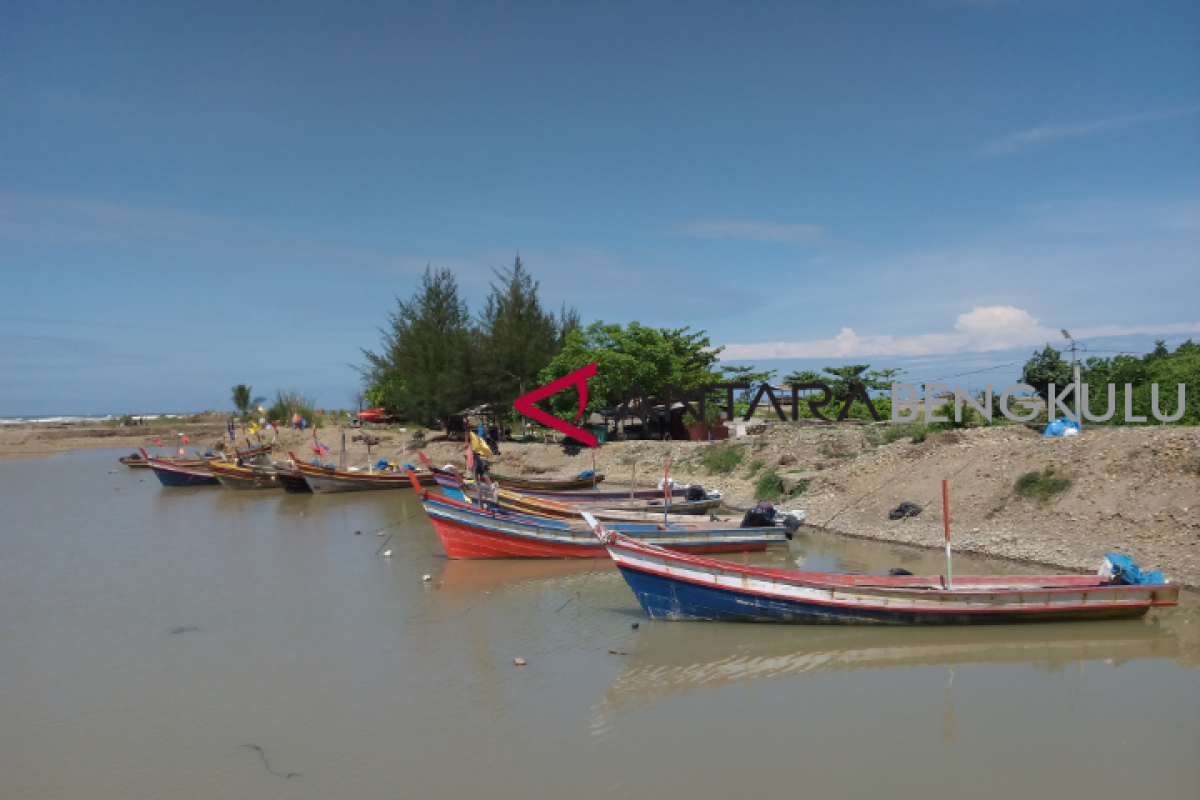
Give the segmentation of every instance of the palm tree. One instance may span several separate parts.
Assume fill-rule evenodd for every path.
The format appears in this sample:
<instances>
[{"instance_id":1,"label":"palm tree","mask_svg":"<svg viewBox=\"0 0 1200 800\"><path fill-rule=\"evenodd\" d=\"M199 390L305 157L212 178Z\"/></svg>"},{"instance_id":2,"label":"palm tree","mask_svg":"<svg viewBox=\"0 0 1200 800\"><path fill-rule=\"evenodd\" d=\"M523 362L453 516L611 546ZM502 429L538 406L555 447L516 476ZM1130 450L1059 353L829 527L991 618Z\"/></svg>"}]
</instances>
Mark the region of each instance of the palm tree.
<instances>
[{"instance_id":1,"label":"palm tree","mask_svg":"<svg viewBox=\"0 0 1200 800\"><path fill-rule=\"evenodd\" d=\"M260 396L252 399L252 387L243 384L239 384L232 387L232 401L235 408L238 409L241 415L245 416L250 408L258 405L266 399Z\"/></svg>"}]
</instances>

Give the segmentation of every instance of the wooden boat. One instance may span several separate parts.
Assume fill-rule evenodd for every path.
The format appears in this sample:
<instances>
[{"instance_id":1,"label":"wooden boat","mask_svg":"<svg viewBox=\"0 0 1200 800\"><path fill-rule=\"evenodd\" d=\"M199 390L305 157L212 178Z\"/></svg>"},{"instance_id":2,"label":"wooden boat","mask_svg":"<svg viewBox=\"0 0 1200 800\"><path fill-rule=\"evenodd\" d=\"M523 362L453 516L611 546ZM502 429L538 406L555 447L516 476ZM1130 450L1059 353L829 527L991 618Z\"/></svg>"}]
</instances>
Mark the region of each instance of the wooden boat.
<instances>
[{"instance_id":1,"label":"wooden boat","mask_svg":"<svg viewBox=\"0 0 1200 800\"><path fill-rule=\"evenodd\" d=\"M222 485L227 488L238 489L280 489L282 485L277 477L275 468L270 466L254 465L240 465L234 462L216 460L209 463L208 468Z\"/></svg>"},{"instance_id":2,"label":"wooden boat","mask_svg":"<svg viewBox=\"0 0 1200 800\"><path fill-rule=\"evenodd\" d=\"M277 479L284 490L288 493L299 494L299 493L310 494L312 490L301 472L293 467L280 464L276 464L275 470Z\"/></svg>"},{"instance_id":3,"label":"wooden boat","mask_svg":"<svg viewBox=\"0 0 1200 800\"><path fill-rule=\"evenodd\" d=\"M297 471L303 475L307 484L314 493L327 493L353 491L397 489L407 488L412 485L405 471L398 469L392 469L381 471L348 469L344 470L299 460L294 453L289 453ZM436 484L432 473L422 470L417 476L420 482L429 485Z\"/></svg>"},{"instance_id":4,"label":"wooden boat","mask_svg":"<svg viewBox=\"0 0 1200 800\"><path fill-rule=\"evenodd\" d=\"M118 458L121 464L134 469L148 469L150 466L149 461L137 452L128 456Z\"/></svg>"},{"instance_id":5,"label":"wooden boat","mask_svg":"<svg viewBox=\"0 0 1200 800\"><path fill-rule=\"evenodd\" d=\"M597 473L594 477L590 476L586 478L550 479L520 478L491 474L491 479L503 487L524 491L533 490L579 490L588 489L605 480L605 474Z\"/></svg>"},{"instance_id":6,"label":"wooden boat","mask_svg":"<svg viewBox=\"0 0 1200 800\"><path fill-rule=\"evenodd\" d=\"M701 501L672 500L669 513L664 514L662 500L654 501L614 502L610 504L594 504L585 506L597 518L605 521L656 522L683 524L693 521L690 517L719 507L723 496L718 492L710 492L709 497ZM549 519L582 520L581 506L534 497L525 493L498 487L484 487L481 492L485 502L494 504L506 511ZM457 475L438 470L433 477L448 496L460 499L453 491L460 492L468 498L474 498L481 489L473 482L462 482ZM732 518L727 518L725 522L733 522Z\"/></svg>"},{"instance_id":7,"label":"wooden boat","mask_svg":"<svg viewBox=\"0 0 1200 800\"><path fill-rule=\"evenodd\" d=\"M616 504L639 500L643 501L662 500L664 494L661 489L651 489L623 490L618 489L600 490L542 490L516 489L524 495L536 498L560 502L570 505L595 505L601 507L612 507ZM688 486L674 486L671 491L672 505L685 499Z\"/></svg>"},{"instance_id":8,"label":"wooden boat","mask_svg":"<svg viewBox=\"0 0 1200 800\"><path fill-rule=\"evenodd\" d=\"M219 486L221 482L214 476L206 462L194 463L187 463L183 460L170 461L163 459L149 457L144 450L139 450L164 487L215 486Z\"/></svg>"},{"instance_id":9,"label":"wooden boat","mask_svg":"<svg viewBox=\"0 0 1200 800\"><path fill-rule=\"evenodd\" d=\"M486 509L448 497L434 495L417 485L417 476L412 474L413 485L448 556L453 559L470 558L595 558L604 556L604 547L585 523L541 519ZM786 542L786 535L782 528L732 528L701 525L677 525L614 523L613 527L636 541L646 541L662 547L696 553L736 552L765 549L769 544Z\"/></svg>"},{"instance_id":10,"label":"wooden boat","mask_svg":"<svg viewBox=\"0 0 1200 800\"><path fill-rule=\"evenodd\" d=\"M937 624L971 624L1137 618L1152 608L1177 605L1179 585L1115 585L1096 575L960 576L948 587L941 576L877 576L804 572L743 565L674 552L625 535L597 522L593 527L648 616L655 619L814 623Z\"/></svg>"}]
</instances>

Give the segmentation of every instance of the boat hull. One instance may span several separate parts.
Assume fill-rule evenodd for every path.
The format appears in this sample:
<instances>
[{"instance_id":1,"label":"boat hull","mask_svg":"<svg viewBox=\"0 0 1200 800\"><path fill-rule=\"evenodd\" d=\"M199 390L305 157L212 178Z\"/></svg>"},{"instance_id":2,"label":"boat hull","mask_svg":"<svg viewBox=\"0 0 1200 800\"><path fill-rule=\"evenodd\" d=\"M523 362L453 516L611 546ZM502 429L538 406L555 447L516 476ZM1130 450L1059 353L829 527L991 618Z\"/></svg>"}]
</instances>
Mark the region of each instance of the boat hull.
<instances>
[{"instance_id":1,"label":"boat hull","mask_svg":"<svg viewBox=\"0 0 1200 800\"><path fill-rule=\"evenodd\" d=\"M965 576L955 580L954 588L945 588L939 576L888 577L796 572L756 567L678 555L607 533L608 551L648 616L655 619L760 622L887 624L904 625L984 624L1137 618L1153 607L1176 605L1178 585L1111 586L1096 576Z\"/></svg>"},{"instance_id":2,"label":"boat hull","mask_svg":"<svg viewBox=\"0 0 1200 800\"><path fill-rule=\"evenodd\" d=\"M480 511L460 503L431 497L422 491L422 502L448 557L455 559L520 558L602 558L605 554L604 547L587 528L548 521L544 524L533 520ZM639 535L667 549L699 554L764 550L769 544L785 542L783 533L767 529L734 529L712 530L679 529L663 530L654 525L645 525Z\"/></svg>"},{"instance_id":3,"label":"boat hull","mask_svg":"<svg viewBox=\"0 0 1200 800\"><path fill-rule=\"evenodd\" d=\"M307 486L315 493L330 493L411 488L413 484L406 471L367 472L344 470L312 464L297 459L294 453L289 453L296 470L304 476ZM431 473L425 472L415 476L421 484L436 485L436 480Z\"/></svg>"},{"instance_id":4,"label":"boat hull","mask_svg":"<svg viewBox=\"0 0 1200 800\"><path fill-rule=\"evenodd\" d=\"M675 620L820 624L946 625L961 624L994 624L1140 618L1150 606L1131 606L1064 609L1027 609L1023 611L942 613L831 606L818 603L772 598L731 589L701 586L622 566L619 570L634 593L646 614L653 619Z\"/></svg>"},{"instance_id":5,"label":"boat hull","mask_svg":"<svg viewBox=\"0 0 1200 800\"><path fill-rule=\"evenodd\" d=\"M239 467L234 465L215 462L210 465L210 469L221 485L227 488L240 490L269 489L278 489L282 487L273 469Z\"/></svg>"},{"instance_id":6,"label":"boat hull","mask_svg":"<svg viewBox=\"0 0 1200 800\"><path fill-rule=\"evenodd\" d=\"M521 491L528 490L581 490L594 488L595 485L605 480L605 476L601 474L596 474L594 481L592 477L571 479L544 479L518 478L494 474L490 476L493 481L503 487Z\"/></svg>"},{"instance_id":7,"label":"boat hull","mask_svg":"<svg viewBox=\"0 0 1200 800\"><path fill-rule=\"evenodd\" d=\"M196 467L176 467L151 463L151 468L164 487L220 486L220 481L207 469Z\"/></svg>"},{"instance_id":8,"label":"boat hull","mask_svg":"<svg viewBox=\"0 0 1200 800\"><path fill-rule=\"evenodd\" d=\"M286 469L277 468L276 475L279 482L285 492L296 494L309 494L313 491L309 486L303 474L298 471L294 471Z\"/></svg>"}]
</instances>

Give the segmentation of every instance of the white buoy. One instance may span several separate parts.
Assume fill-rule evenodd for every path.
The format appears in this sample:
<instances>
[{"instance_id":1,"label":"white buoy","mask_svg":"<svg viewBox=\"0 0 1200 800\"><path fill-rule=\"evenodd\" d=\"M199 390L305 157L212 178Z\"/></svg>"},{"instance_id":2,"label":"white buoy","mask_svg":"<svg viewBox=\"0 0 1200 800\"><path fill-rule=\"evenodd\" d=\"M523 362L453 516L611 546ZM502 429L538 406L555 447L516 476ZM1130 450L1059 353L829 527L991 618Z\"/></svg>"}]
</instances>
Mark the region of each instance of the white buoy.
<instances>
[{"instance_id":1,"label":"white buoy","mask_svg":"<svg viewBox=\"0 0 1200 800\"><path fill-rule=\"evenodd\" d=\"M526 666L526 661L522 658L518 657L513 659L516 666Z\"/></svg>"},{"instance_id":2,"label":"white buoy","mask_svg":"<svg viewBox=\"0 0 1200 800\"><path fill-rule=\"evenodd\" d=\"M424 575L423 576L423 581L427 582L431 581L432 577L430 574L426 574Z\"/></svg>"},{"instance_id":3,"label":"white buoy","mask_svg":"<svg viewBox=\"0 0 1200 800\"><path fill-rule=\"evenodd\" d=\"M383 556L385 557L389 557L393 554L391 550L386 550L388 551L384 551Z\"/></svg>"}]
</instances>

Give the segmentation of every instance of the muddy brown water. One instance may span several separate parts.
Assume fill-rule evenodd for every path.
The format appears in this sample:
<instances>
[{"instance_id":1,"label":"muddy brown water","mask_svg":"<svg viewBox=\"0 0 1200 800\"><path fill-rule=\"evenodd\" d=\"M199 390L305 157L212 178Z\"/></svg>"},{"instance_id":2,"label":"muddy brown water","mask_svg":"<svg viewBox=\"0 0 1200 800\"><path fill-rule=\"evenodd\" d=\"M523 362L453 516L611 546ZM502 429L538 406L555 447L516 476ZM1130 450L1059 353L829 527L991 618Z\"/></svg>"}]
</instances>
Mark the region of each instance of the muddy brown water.
<instances>
[{"instance_id":1,"label":"muddy brown water","mask_svg":"<svg viewBox=\"0 0 1200 800\"><path fill-rule=\"evenodd\" d=\"M608 562L449 562L411 491L321 496L205 489L162 489L151 474L118 466L119 451L80 451L43 459L0 462L0 797L6 798L501 798L838 796L856 798L1198 796L1200 741L1199 613L1190 594L1182 608L1144 621L949 629L785 626L650 622ZM939 573L939 554L809 534L754 559L769 564L880 573L892 566ZM955 573L1023 571L1012 564L961 558ZM391 559L375 555L390 534Z\"/></svg>"}]
</instances>

